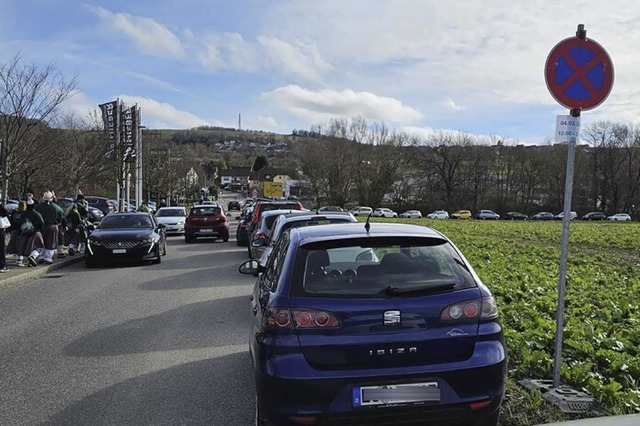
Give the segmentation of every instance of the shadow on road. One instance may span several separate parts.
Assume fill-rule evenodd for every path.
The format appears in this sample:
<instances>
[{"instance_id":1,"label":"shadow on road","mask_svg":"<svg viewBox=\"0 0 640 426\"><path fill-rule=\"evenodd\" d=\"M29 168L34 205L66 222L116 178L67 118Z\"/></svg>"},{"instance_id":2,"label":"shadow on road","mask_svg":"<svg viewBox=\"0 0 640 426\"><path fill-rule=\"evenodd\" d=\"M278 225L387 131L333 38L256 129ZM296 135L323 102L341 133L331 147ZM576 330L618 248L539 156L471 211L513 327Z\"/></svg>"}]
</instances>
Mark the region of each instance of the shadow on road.
<instances>
[{"instance_id":1,"label":"shadow on road","mask_svg":"<svg viewBox=\"0 0 640 426\"><path fill-rule=\"evenodd\" d=\"M70 425L209 425L244 426L252 424L254 412L254 387L250 357L247 351L217 358L185 364L125 381L90 395L61 411L46 422L45 426Z\"/></svg>"},{"instance_id":2,"label":"shadow on road","mask_svg":"<svg viewBox=\"0 0 640 426\"><path fill-rule=\"evenodd\" d=\"M95 331L79 338L67 346L64 351L65 355L79 357L92 357L188 349L214 347L241 344L246 344L249 340L249 333L251 321L249 295L213 300L186 305L160 314L133 320Z\"/></svg>"}]
</instances>

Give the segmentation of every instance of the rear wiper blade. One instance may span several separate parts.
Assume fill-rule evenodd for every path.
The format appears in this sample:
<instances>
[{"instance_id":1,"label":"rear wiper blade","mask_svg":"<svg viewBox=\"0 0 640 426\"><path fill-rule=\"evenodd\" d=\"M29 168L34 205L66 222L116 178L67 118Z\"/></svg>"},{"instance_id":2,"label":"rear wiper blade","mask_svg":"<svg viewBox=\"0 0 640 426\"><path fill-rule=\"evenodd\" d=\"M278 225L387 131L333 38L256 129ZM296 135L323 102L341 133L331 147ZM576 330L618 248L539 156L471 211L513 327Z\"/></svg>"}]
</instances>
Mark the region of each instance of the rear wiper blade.
<instances>
[{"instance_id":1,"label":"rear wiper blade","mask_svg":"<svg viewBox=\"0 0 640 426\"><path fill-rule=\"evenodd\" d=\"M414 296L423 294L427 294L455 288L456 283L439 283L441 284L419 286L411 287L406 287L400 288L390 285L378 293L380 295L384 294L386 297L403 296Z\"/></svg>"}]
</instances>

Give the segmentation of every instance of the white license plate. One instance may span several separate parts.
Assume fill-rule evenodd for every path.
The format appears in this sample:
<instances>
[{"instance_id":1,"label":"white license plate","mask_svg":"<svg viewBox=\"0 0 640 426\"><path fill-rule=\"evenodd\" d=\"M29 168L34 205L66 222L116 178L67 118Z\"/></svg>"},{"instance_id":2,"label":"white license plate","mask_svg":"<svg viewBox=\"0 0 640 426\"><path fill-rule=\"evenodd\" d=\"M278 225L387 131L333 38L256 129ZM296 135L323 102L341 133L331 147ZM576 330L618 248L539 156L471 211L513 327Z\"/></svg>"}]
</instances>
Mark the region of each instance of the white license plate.
<instances>
[{"instance_id":1,"label":"white license plate","mask_svg":"<svg viewBox=\"0 0 640 426\"><path fill-rule=\"evenodd\" d=\"M124 254L126 253L126 249L113 249L112 252L114 254Z\"/></svg>"},{"instance_id":2,"label":"white license plate","mask_svg":"<svg viewBox=\"0 0 640 426\"><path fill-rule=\"evenodd\" d=\"M213 229L200 229L200 232L203 233L212 233L213 231Z\"/></svg>"},{"instance_id":3,"label":"white license plate","mask_svg":"<svg viewBox=\"0 0 640 426\"><path fill-rule=\"evenodd\" d=\"M353 387L353 406L358 407L386 405L419 403L426 402L440 402L440 390L437 382L428 382L424 383L404 384L377 386Z\"/></svg>"}]
</instances>

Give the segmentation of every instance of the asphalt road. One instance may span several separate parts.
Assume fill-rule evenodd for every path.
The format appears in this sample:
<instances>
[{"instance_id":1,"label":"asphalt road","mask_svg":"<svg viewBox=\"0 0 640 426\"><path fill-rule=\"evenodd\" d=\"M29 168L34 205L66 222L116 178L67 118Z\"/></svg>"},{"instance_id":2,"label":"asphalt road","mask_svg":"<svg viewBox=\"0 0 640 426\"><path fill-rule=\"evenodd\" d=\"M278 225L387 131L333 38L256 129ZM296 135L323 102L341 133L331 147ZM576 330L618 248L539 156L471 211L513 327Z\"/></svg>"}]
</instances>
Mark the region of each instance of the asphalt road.
<instances>
[{"instance_id":1,"label":"asphalt road","mask_svg":"<svg viewBox=\"0 0 640 426\"><path fill-rule=\"evenodd\" d=\"M238 265L247 258L245 247L237 247L234 238L235 224L231 226L232 239L228 243L204 241L186 245L181 237L169 237L168 253L161 264L87 269L80 263L59 270L49 276L0 292L0 425L251 425L254 417L254 388L248 349L248 338L250 318L249 299L254 278L237 272Z\"/></svg>"}]
</instances>

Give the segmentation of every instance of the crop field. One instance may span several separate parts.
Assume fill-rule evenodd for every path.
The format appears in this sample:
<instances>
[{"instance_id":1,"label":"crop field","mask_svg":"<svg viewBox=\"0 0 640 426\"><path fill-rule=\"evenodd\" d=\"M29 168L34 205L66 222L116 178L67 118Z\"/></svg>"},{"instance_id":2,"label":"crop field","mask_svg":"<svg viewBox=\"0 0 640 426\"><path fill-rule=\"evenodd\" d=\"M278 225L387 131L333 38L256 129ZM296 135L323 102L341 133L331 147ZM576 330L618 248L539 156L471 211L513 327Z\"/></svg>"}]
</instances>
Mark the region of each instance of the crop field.
<instances>
[{"instance_id":1,"label":"crop field","mask_svg":"<svg viewBox=\"0 0 640 426\"><path fill-rule=\"evenodd\" d=\"M640 412L640 243L640 223L580 222L571 222L568 258L562 374L562 382L578 390L585 390L599 401L599 415ZM545 410L544 404L522 391L517 381L524 378L552 379L562 222L513 221L376 219L382 221L398 221L429 226L444 233L460 248L480 277L496 297L506 338L509 367L508 395L503 406L502 425L521 425L541 423L566 418L551 408L534 421L526 410Z\"/></svg>"}]
</instances>

